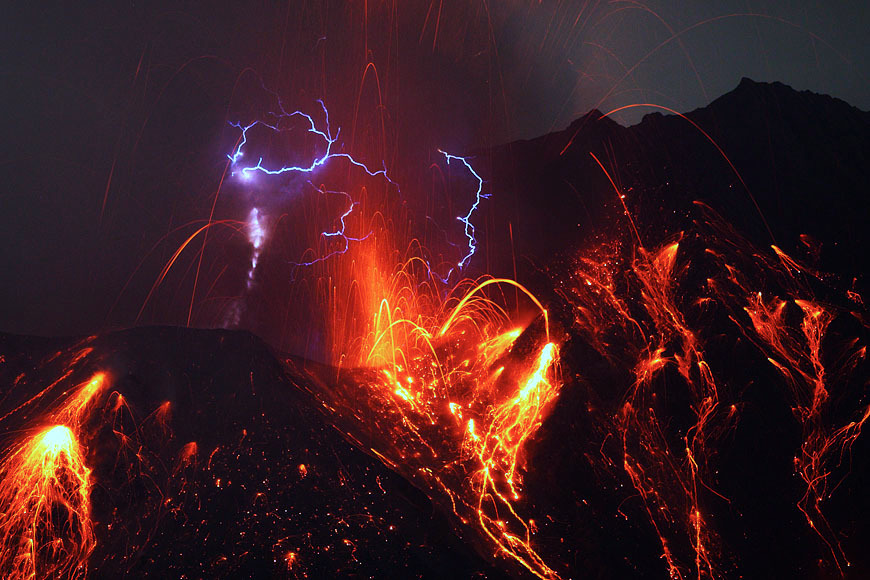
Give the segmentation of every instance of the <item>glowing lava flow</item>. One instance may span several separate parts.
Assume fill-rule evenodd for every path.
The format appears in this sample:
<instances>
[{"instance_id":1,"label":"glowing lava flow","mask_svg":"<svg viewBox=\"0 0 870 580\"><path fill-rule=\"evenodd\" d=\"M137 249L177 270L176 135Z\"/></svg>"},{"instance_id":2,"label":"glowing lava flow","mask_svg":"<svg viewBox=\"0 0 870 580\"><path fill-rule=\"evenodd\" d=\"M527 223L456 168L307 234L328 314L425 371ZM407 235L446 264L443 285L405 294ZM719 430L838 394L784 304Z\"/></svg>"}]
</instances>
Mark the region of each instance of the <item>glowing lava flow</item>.
<instances>
[{"instance_id":1,"label":"glowing lava flow","mask_svg":"<svg viewBox=\"0 0 870 580\"><path fill-rule=\"evenodd\" d=\"M618 242L609 242L578 257L571 280L560 284L560 293L573 307L576 334L616 368L633 368L633 378L612 414L601 417L602 455L608 468L628 478L660 542L662 558L671 578L710 578L722 575L721 540L711 523L711 504L731 501L716 491L716 452L725 435L740 424L741 394L721 361L710 363L706 346L712 338L721 343L721 335L710 337L703 323L719 308L784 379L794 414L801 427L801 441L793 462L806 490L797 506L810 526L826 544L841 574L848 562L836 536L822 513L821 502L830 496L832 472L859 435L870 414L870 407L864 406L844 424L837 421L831 407L830 376L843 384L867 355L856 339L844 341L836 369L825 368L823 344L833 347L827 332L836 316L849 314L821 304L798 278L813 272L774 247L778 261L761 253L705 206L698 204L704 218L693 236L707 245L691 260L682 246L685 234L651 252L638 243L629 244L631 258L626 258ZM704 267L715 273L702 285L690 286L684 282ZM759 284L771 286L768 292L787 297L764 299ZM619 449L605 450L608 439L619 441Z\"/></svg>"},{"instance_id":2,"label":"glowing lava flow","mask_svg":"<svg viewBox=\"0 0 870 580\"><path fill-rule=\"evenodd\" d=\"M90 471L85 462L85 451L81 442L81 427L92 399L103 388L104 376L100 374L78 388L69 401L49 416L50 423L12 449L0 464L0 565L5 577L12 580L30 578L79 578L87 575L89 557L96 544L90 510Z\"/></svg>"},{"instance_id":3,"label":"glowing lava flow","mask_svg":"<svg viewBox=\"0 0 870 580\"><path fill-rule=\"evenodd\" d=\"M707 524L699 499L700 488L708 486L710 475L707 465L709 439L722 429L718 389L697 335L687 323L677 296L679 242L672 242L652 252L637 246L634 258L624 274L620 272L621 260L614 245L600 249L598 255L581 258L572 283L564 297L574 305L577 329L606 359L614 359L617 347L627 349L626 365L633 369L634 381L625 394L619 409L611 419L611 431L621 442L621 466L638 495L661 544L662 555L671 578L684 578L685 570L674 550L672 534L691 545L696 576L715 576L710 549L717 539ZM681 445L675 447L664 423L671 418L661 410L656 380L668 367L675 368L690 391L690 427L679 436ZM617 278L624 275L640 298L631 302L618 290L622 285ZM615 345L606 336L620 336Z\"/></svg>"},{"instance_id":4,"label":"glowing lava flow","mask_svg":"<svg viewBox=\"0 0 870 580\"><path fill-rule=\"evenodd\" d=\"M344 240L338 249L294 265L310 266L327 326L324 332L335 366L310 393L350 440L402 474L456 516L457 528L500 556L541 578L559 577L534 541L536 526L527 513L522 491L523 447L534 436L560 390L558 341L551 340L547 309L518 282L500 279L461 280L447 287L452 274L463 270L479 247L472 218L484 198L483 180L467 159L440 151L448 164L459 160L477 181L475 200L465 215L457 218L463 225L468 248L443 278L436 273L420 240L404 241L386 225L361 237L347 237L346 218L362 204L344 192L349 203L333 229L321 232L320 238ZM788 380L804 435L794 465L807 490L798 508L829 547L838 566L846 559L818 506L828 492L830 458L849 449L870 414L870 408L844 426L832 425L827 408L829 396L821 345L835 314L799 288L793 273L803 271L799 264L774 247L781 265L772 267L752 249L737 257L745 269L762 261L756 280L792 279L788 301L803 313L798 333L783 317L786 300L770 307L711 243L697 260L690 244L701 235L680 233L653 250L645 247L629 214L633 242L622 247L615 240L578 259L571 275L555 284L574 315L574 331L605 360L630 371L631 380L618 395L619 404L598 420L606 467L631 488L658 539L667 574L673 578L711 578L721 575L722 543L711 505L731 501L716 490L716 450L724 435L739 423L739 395L717 369L700 313L719 305L731 311L730 317ZM337 139L328 128L321 132L308 114L282 112L268 130L281 132L280 120L299 116L326 149L309 165L268 168L262 162L240 169L242 176L313 172L334 157L344 157L371 176L386 175L332 150ZM503 291L506 285L523 292L541 316L531 324L517 323ZM720 272L703 287L689 287L683 282L712 260ZM253 124L242 128L241 142L230 160L237 167ZM720 231L719 241L732 250L741 243L735 234ZM849 356L853 363L866 355L863 346ZM678 382L678 396L667 385Z\"/></svg>"},{"instance_id":5,"label":"glowing lava flow","mask_svg":"<svg viewBox=\"0 0 870 580\"><path fill-rule=\"evenodd\" d=\"M521 471L524 444L535 434L561 387L557 371L558 348L550 339L546 309L520 284L503 278L461 282L444 301L430 284L414 284L408 267L418 261L412 260L394 276L395 285L364 278L355 284L395 289L383 297L372 314L372 332L353 343L356 348L345 355L368 369L341 369L338 376L320 377L324 382L312 394L350 439L414 482L434 500L456 516L462 534L471 534L483 549L519 565L541 579L559 576L534 547L533 521L524 514ZM496 296L504 286L514 287L528 297L542 316L525 331L514 324Z\"/></svg>"},{"instance_id":6,"label":"glowing lava flow","mask_svg":"<svg viewBox=\"0 0 870 580\"><path fill-rule=\"evenodd\" d=\"M514 502L520 499L519 493L518 456L526 440L534 434L543 417L543 412L558 392L558 387L548 379L548 373L555 360L556 348L553 343L546 343L540 352L537 363L514 397L503 403L492 411L490 424L482 435L478 436L472 418L468 423L469 443L481 467L474 477L479 491L477 511L480 528L498 547L502 553L517 560L530 571L541 577L556 577L555 573L533 549L531 534L533 522L525 520L514 508ZM500 505L505 511L498 514Z\"/></svg>"},{"instance_id":7,"label":"glowing lava flow","mask_svg":"<svg viewBox=\"0 0 870 580\"><path fill-rule=\"evenodd\" d=\"M818 301L804 280L821 281L823 276L789 256L776 246L772 246L776 260L756 252L734 232L729 235L742 252L736 256L727 256L722 252L710 252L727 274L720 279L708 281L718 299L731 310L730 318L763 354L785 381L790 391L793 413L801 427L801 444L793 459L795 472L804 483L805 491L797 505L809 526L827 546L841 575L850 563L820 506L837 485L830 485L834 469L848 452L870 417L870 404L857 411L851 410L852 419L844 424L838 421L831 390L848 379L867 355L867 347L860 345L857 337L837 346L828 329L837 317L846 318L855 314ZM778 295L765 300L764 293L753 288L752 275L760 272L783 281ZM839 357L827 363L822 353L823 347L840 351ZM744 272L732 265L739 260L748 265Z\"/></svg>"}]
</instances>

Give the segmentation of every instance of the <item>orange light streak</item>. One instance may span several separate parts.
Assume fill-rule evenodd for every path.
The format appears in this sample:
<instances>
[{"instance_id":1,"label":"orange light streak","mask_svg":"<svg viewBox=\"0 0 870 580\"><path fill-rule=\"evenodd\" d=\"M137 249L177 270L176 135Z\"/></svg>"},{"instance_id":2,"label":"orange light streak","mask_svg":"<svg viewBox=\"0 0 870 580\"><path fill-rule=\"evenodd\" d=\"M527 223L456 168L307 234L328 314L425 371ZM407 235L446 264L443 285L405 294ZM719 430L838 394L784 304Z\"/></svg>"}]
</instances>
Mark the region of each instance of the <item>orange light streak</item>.
<instances>
[{"instance_id":1,"label":"orange light streak","mask_svg":"<svg viewBox=\"0 0 870 580\"><path fill-rule=\"evenodd\" d=\"M85 463L85 450L82 445L80 429L95 396L105 385L105 377L101 372L79 387L62 406L49 415L50 424L11 448L0 464L0 568L10 580L38 578L84 578L87 574L89 557L96 544L90 510L91 471Z\"/></svg>"},{"instance_id":2,"label":"orange light streak","mask_svg":"<svg viewBox=\"0 0 870 580\"><path fill-rule=\"evenodd\" d=\"M551 338L548 311L532 292L514 280L498 278L459 281L447 294L432 281L428 262L415 254L390 271L390 252L377 247L377 240L369 240L328 266L333 283L326 311L341 313L343 296L355 296L356 310L333 320L335 336L341 339L334 347L342 367L337 378L333 375L322 390L312 392L326 413L335 416L350 439L443 501L461 525L473 531L488 550L543 579L559 576L536 550L529 521L522 513L521 456L525 444L541 425L562 384L557 378L558 345ZM506 286L526 298L539 323L532 332L519 324L510 313L516 310L504 304ZM512 351L526 331L535 335L520 354ZM351 318L359 323L354 332L342 334L339 329ZM347 367L344 361L352 361L371 372ZM353 271L341 270L341 260L353 263ZM411 251L425 252L417 242Z\"/></svg>"}]
</instances>

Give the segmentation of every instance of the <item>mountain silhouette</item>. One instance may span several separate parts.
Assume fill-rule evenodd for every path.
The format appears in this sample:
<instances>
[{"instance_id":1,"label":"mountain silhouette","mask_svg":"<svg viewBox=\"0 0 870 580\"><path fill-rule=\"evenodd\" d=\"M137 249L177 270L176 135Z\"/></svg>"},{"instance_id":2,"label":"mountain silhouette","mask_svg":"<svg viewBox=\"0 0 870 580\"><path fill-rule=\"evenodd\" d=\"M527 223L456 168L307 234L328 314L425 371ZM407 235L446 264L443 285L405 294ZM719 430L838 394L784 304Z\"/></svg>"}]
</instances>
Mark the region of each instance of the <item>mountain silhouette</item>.
<instances>
[{"instance_id":1,"label":"mountain silhouette","mask_svg":"<svg viewBox=\"0 0 870 580\"><path fill-rule=\"evenodd\" d=\"M713 208L761 247L773 244L801 255L812 255L842 275L863 278L868 256L865 200L870 173L870 114L829 96L797 91L781 83L760 83L744 78L735 89L702 108L680 115L655 109L636 125L625 128L595 109L562 130L532 140L515 142L476 155L490 171L489 191L495 192L487 210L493 212L487 249L500 270L511 269L498 250L511 247L506 222L513 228L513 245L518 258L526 257L541 267L553 253L594 243L596 236L629 229L622 205L608 177L592 156L597 157L619 190L645 244L654 245L672 233L690 227L693 201L701 201Z\"/></svg>"}]
</instances>

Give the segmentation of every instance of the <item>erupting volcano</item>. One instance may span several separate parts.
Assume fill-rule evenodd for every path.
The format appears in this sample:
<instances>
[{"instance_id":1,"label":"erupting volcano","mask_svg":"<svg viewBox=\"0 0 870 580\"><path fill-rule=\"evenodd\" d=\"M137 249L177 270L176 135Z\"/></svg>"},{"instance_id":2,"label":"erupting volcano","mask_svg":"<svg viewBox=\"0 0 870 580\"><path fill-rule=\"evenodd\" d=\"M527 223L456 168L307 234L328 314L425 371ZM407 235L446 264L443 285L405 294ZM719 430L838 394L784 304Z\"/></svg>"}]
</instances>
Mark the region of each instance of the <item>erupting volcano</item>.
<instances>
[{"instance_id":1,"label":"erupting volcano","mask_svg":"<svg viewBox=\"0 0 870 580\"><path fill-rule=\"evenodd\" d=\"M870 114L832 97L749 80L692 112L669 104L614 100L614 91L655 54L679 46L700 82L700 72L682 40L697 28L732 19L796 28L791 20L750 12L709 16L676 33L650 5L452 8L435 1L409 10L390 2L337 13L316 3L264 21L282 32L279 59L232 68L231 47L161 69L158 38L138 55L126 114L91 223L101 247L78 277L112 280L70 308L105 316L74 326L33 318L57 338L39 338L22 313L2 319L17 333L0 334L0 574L5 578L321 578L325 577L422 578L862 578L870 574L869 434L864 433L870 414L870 323L865 302L866 220L859 209L870 177ZM620 71L596 97L595 108L536 138L519 141L512 124L528 101L550 112L539 118L558 124L584 83L573 86L560 106L526 95L532 81L558 92L560 71L547 82L536 61L584 56L580 44L619 62ZM669 36L628 65L596 38L597 31L623 12L639 11L665 25ZM210 92L223 72L186 76L202 61L236 71L220 98ZM326 80L355 70L356 61L334 45L336 36L357 47L364 61L353 80ZM229 14L212 16L230 31L264 23L253 16L230 26ZM523 57L506 73L498 48ZM191 83L168 103L174 82Z\"/></svg>"}]
</instances>

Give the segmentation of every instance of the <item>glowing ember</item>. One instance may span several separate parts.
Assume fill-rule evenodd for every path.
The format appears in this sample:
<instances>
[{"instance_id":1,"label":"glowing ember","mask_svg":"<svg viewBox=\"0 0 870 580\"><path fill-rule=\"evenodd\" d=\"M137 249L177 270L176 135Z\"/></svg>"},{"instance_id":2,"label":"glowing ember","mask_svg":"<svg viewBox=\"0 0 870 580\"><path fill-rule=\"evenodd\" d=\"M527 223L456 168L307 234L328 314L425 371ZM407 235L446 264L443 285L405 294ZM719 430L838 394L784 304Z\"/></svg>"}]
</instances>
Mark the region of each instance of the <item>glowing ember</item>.
<instances>
[{"instance_id":1,"label":"glowing ember","mask_svg":"<svg viewBox=\"0 0 870 580\"><path fill-rule=\"evenodd\" d=\"M557 344L548 342L547 311L525 288L513 281L488 279L476 284L466 280L459 285L468 287L465 294L442 303L436 296L421 296L427 285L400 286L400 295L405 297L395 309L385 297L372 315L374 330L358 345L362 364L382 368L377 373L347 370L338 376L338 384L312 393L354 439L360 441L378 457L420 485L452 511L458 521L486 542L499 555L515 562L542 579L558 576L535 550L531 523L521 513L520 459L524 443L536 432L561 385L556 376ZM537 354L527 359L525 348L514 352L522 332L500 306L484 294L486 290L508 285L525 293L541 313L541 328L528 334ZM372 409L376 418L373 423L361 425L343 421L361 408ZM410 319L406 314L406 305L416 305L416 315ZM405 270L396 277L406 283L412 279ZM434 306L430 314L418 308L423 303ZM379 287L396 287L384 281Z\"/></svg>"}]
</instances>

